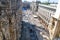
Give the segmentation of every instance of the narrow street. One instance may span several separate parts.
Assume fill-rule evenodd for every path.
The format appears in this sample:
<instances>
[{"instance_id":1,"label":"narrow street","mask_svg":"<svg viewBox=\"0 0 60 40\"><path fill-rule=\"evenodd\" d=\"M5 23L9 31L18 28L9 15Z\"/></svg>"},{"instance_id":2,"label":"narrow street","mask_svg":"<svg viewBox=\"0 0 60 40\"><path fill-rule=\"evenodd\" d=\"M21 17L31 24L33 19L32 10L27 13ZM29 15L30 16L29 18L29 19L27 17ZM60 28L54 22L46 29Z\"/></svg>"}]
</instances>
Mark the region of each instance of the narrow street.
<instances>
[{"instance_id":1,"label":"narrow street","mask_svg":"<svg viewBox=\"0 0 60 40\"><path fill-rule=\"evenodd\" d=\"M24 13L23 14L23 19L22 23L23 27L22 25L22 30L21 35L22 33L21 38L21 40L38 40L35 29L36 26L32 24L30 24L32 23L28 21L31 20L30 17L31 14L27 14L27 12L26 12Z\"/></svg>"},{"instance_id":2,"label":"narrow street","mask_svg":"<svg viewBox=\"0 0 60 40\"><path fill-rule=\"evenodd\" d=\"M30 10L26 11L28 10L24 11L23 15L22 13L23 18L22 21L23 19L22 24L22 30L21 35L22 33L21 38L21 40L47 40L45 36L43 39L43 35L39 33L45 32L46 34L44 27L42 27L42 26L39 22L38 18L34 18L34 17L31 11Z\"/></svg>"}]
</instances>

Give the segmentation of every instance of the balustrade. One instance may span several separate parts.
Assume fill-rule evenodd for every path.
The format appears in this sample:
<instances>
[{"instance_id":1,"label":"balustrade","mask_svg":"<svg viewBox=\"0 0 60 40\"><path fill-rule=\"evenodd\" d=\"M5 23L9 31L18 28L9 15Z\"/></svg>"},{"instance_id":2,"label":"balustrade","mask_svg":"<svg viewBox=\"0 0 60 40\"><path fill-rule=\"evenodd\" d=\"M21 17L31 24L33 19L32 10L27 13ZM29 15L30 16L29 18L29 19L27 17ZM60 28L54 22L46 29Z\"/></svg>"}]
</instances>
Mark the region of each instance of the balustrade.
<instances>
[{"instance_id":1,"label":"balustrade","mask_svg":"<svg viewBox=\"0 0 60 40\"><path fill-rule=\"evenodd\" d=\"M50 20L50 19L53 14L54 16L55 9L53 8L53 10L49 10L52 9L51 7L44 6L40 7L42 6L40 4L38 10L38 14L48 25Z\"/></svg>"}]
</instances>

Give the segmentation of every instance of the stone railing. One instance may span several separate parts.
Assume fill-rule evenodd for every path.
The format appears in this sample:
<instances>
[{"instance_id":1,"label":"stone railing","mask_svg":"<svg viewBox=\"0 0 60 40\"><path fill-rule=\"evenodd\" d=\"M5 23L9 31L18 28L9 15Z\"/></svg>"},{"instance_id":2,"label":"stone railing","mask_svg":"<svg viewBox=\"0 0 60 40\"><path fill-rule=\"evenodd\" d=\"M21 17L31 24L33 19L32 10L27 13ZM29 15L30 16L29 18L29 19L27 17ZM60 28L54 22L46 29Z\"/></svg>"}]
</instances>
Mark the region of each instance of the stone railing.
<instances>
[{"instance_id":1,"label":"stone railing","mask_svg":"<svg viewBox=\"0 0 60 40\"><path fill-rule=\"evenodd\" d=\"M54 15L55 11L56 11L56 7L53 7L45 5L39 4L41 5L37 5L39 6L38 11L38 13L37 13L47 24L48 26L51 16Z\"/></svg>"}]
</instances>

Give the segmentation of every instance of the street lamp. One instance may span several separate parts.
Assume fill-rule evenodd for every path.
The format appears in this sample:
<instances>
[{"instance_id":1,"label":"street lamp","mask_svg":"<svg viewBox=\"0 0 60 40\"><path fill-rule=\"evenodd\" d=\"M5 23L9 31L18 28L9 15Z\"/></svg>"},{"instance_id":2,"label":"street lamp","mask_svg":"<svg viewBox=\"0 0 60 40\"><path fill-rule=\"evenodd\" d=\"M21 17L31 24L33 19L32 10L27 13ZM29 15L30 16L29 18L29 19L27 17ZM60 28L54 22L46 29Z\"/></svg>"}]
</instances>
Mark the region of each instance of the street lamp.
<instances>
[{"instance_id":1,"label":"street lamp","mask_svg":"<svg viewBox=\"0 0 60 40\"><path fill-rule=\"evenodd\" d=\"M48 5L50 1L51 0L48 0Z\"/></svg>"},{"instance_id":2,"label":"street lamp","mask_svg":"<svg viewBox=\"0 0 60 40\"><path fill-rule=\"evenodd\" d=\"M39 2L40 1L36 0L36 13L38 10L38 6Z\"/></svg>"}]
</instances>

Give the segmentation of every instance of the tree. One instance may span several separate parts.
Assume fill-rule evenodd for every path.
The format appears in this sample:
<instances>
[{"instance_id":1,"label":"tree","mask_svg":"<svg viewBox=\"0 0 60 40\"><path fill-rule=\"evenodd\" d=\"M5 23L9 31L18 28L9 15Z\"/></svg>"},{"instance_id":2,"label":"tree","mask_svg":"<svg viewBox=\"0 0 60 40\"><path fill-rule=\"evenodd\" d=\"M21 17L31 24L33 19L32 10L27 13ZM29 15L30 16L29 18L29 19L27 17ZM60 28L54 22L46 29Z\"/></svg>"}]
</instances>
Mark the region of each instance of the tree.
<instances>
[{"instance_id":1,"label":"tree","mask_svg":"<svg viewBox=\"0 0 60 40\"><path fill-rule=\"evenodd\" d=\"M38 2L38 4L42 2L40 1L36 1L37 4Z\"/></svg>"}]
</instances>

